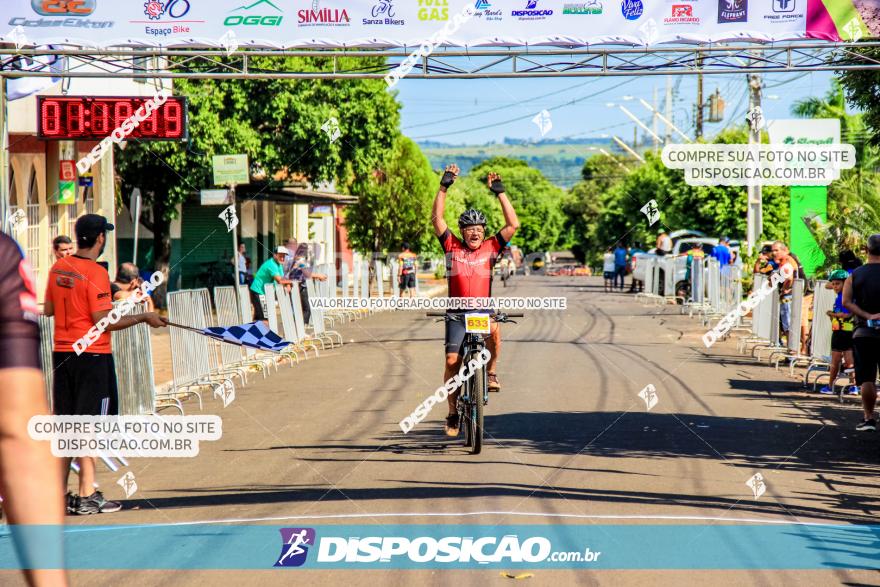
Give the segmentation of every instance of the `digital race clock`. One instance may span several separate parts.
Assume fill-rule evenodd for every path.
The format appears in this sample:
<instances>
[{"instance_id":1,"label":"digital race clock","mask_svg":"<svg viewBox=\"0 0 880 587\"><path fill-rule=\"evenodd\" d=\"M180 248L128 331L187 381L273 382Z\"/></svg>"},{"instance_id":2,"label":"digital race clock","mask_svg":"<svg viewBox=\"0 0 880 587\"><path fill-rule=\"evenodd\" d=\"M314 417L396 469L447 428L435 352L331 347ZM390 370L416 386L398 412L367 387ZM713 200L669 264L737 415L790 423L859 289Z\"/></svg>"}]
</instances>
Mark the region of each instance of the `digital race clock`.
<instances>
[{"instance_id":1,"label":"digital race clock","mask_svg":"<svg viewBox=\"0 0 880 587\"><path fill-rule=\"evenodd\" d=\"M85 140L101 140L109 136L127 120L137 121L135 115L144 104L151 101L153 97L93 97L71 96L37 96L37 137L42 139ZM129 140L188 140L187 98L171 96L163 104L143 118L125 139ZM149 110L140 110L141 116Z\"/></svg>"}]
</instances>

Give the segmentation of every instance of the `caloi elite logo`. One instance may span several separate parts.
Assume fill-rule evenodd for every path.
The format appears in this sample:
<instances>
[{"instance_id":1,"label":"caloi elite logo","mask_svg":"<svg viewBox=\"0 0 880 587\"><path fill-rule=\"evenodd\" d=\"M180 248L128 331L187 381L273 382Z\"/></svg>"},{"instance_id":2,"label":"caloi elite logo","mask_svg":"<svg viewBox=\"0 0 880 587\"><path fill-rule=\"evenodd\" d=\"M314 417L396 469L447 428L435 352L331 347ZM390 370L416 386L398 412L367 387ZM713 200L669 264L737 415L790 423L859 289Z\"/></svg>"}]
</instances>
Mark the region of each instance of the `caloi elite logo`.
<instances>
[{"instance_id":1,"label":"caloi elite logo","mask_svg":"<svg viewBox=\"0 0 880 587\"><path fill-rule=\"evenodd\" d=\"M300 567L305 563L308 553L309 548L316 545L315 539L316 535L314 528L280 528L282 540L282 544L278 560L275 562L274 567Z\"/></svg>"}]
</instances>

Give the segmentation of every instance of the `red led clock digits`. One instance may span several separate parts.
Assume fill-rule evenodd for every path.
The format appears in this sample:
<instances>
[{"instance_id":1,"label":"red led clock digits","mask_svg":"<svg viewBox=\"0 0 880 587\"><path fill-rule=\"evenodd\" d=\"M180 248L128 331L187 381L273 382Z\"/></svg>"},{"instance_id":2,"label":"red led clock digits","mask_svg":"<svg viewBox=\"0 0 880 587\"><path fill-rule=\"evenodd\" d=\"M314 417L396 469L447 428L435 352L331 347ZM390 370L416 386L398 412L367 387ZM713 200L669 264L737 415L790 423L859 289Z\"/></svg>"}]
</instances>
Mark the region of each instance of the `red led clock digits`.
<instances>
[{"instance_id":1,"label":"red led clock digits","mask_svg":"<svg viewBox=\"0 0 880 587\"><path fill-rule=\"evenodd\" d=\"M38 101L38 136L43 139L80 140L102 141L118 129L128 120L135 123L127 138L149 140L181 140L187 137L187 115L185 98L169 97L164 104L139 121L134 119L136 113L145 111L145 105L152 101L152 97L81 97L71 96L45 97L39 96Z\"/></svg>"},{"instance_id":2,"label":"red led clock digits","mask_svg":"<svg viewBox=\"0 0 880 587\"><path fill-rule=\"evenodd\" d=\"M45 100L42 104L41 113L42 131L43 135L52 136L60 135L62 131L61 122L61 108L59 103L54 100Z\"/></svg>"}]
</instances>

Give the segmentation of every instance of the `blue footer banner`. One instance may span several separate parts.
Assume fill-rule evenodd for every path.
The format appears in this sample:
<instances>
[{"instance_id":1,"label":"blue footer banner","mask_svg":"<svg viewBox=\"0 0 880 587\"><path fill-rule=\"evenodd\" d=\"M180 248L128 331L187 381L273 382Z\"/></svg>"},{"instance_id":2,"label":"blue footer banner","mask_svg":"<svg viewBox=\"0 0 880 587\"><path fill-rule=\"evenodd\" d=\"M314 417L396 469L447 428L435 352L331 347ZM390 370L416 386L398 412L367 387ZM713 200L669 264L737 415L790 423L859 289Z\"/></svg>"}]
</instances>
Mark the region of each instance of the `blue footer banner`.
<instances>
[{"instance_id":1,"label":"blue footer banner","mask_svg":"<svg viewBox=\"0 0 880 587\"><path fill-rule=\"evenodd\" d=\"M129 526L8 526L0 534L0 569L41 568L98 569L285 569L537 569L880 569L880 526L784 524L760 525L469 525L247 525L185 524Z\"/></svg>"}]
</instances>

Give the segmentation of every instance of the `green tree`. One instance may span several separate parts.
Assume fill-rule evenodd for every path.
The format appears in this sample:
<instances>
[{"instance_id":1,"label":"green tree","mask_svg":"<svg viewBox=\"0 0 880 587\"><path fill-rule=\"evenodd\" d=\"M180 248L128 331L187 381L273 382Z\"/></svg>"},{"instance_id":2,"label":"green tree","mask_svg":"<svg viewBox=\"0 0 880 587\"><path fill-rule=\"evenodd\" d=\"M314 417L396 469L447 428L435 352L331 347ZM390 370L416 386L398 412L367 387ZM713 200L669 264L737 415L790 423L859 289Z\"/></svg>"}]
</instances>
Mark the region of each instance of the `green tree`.
<instances>
[{"instance_id":1,"label":"green tree","mask_svg":"<svg viewBox=\"0 0 880 587\"><path fill-rule=\"evenodd\" d=\"M253 169L262 169L270 179L278 172L301 173L313 182L334 179L343 191L358 177L370 173L394 140L399 123L399 105L382 80L274 80L177 80L174 94L189 97L190 139L188 143L130 141L126 150L118 152L117 167L121 191L128 194L134 186L142 189L147 213L144 223L154 234L154 269L167 272L170 254L170 222L176 215L177 206L201 189L212 187L211 157L216 154L247 153ZM287 57L283 67L317 72L332 69L332 61L320 58ZM279 58L255 57L250 60L250 68L271 70L279 67ZM332 143L321 127L331 116L337 119L342 134ZM373 67L382 65L382 58L349 58L345 66Z\"/></svg>"},{"instance_id":2,"label":"green tree","mask_svg":"<svg viewBox=\"0 0 880 587\"><path fill-rule=\"evenodd\" d=\"M565 217L565 229L574 254L580 261L593 265L601 255L602 243L597 238L598 220L600 213L605 206L610 188L625 177L629 170L624 164L622 156L601 154L590 158L584 162L582 170L583 181L577 183L568 191L561 206Z\"/></svg>"},{"instance_id":3,"label":"green tree","mask_svg":"<svg viewBox=\"0 0 880 587\"><path fill-rule=\"evenodd\" d=\"M400 245L407 241L416 253L426 249L436 241L431 223L431 209L438 182L427 159L415 143L402 135L398 135L392 149L387 152L380 166L373 173L359 176L351 186L352 192L359 196L358 203L347 208L346 221L349 240L356 250L377 253L401 250Z\"/></svg>"}]
</instances>

